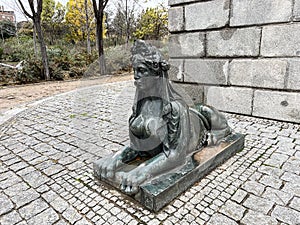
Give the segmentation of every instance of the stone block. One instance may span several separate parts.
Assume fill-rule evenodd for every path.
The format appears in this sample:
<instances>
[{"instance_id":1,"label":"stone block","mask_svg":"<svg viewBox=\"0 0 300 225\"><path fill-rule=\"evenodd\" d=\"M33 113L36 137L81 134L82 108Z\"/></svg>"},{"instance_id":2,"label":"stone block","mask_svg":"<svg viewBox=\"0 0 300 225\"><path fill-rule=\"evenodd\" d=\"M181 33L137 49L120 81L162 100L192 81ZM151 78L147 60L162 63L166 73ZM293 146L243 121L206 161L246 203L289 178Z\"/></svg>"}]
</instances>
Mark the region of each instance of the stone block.
<instances>
[{"instance_id":1,"label":"stone block","mask_svg":"<svg viewBox=\"0 0 300 225\"><path fill-rule=\"evenodd\" d=\"M184 77L183 78L184 70L183 72L184 66L184 60L182 59L170 59L169 62L170 66L169 75L169 79L173 81L183 81Z\"/></svg>"},{"instance_id":2,"label":"stone block","mask_svg":"<svg viewBox=\"0 0 300 225\"><path fill-rule=\"evenodd\" d=\"M221 27L225 26L228 22L229 18L229 9L230 1L228 0L216 0L212 1L204 2L199 2L194 4L190 4L185 7L186 30L197 30L215 28Z\"/></svg>"},{"instance_id":3,"label":"stone block","mask_svg":"<svg viewBox=\"0 0 300 225\"><path fill-rule=\"evenodd\" d=\"M247 60L234 60L230 63L229 82L234 85L246 86L255 87L269 88L273 88L284 89L284 83L287 70L287 64L288 64L286 60L274 59L250 60L246 59Z\"/></svg>"},{"instance_id":4,"label":"stone block","mask_svg":"<svg viewBox=\"0 0 300 225\"><path fill-rule=\"evenodd\" d=\"M169 0L168 3L169 7L170 6L181 4L195 2L204 1L202 0Z\"/></svg>"},{"instance_id":5,"label":"stone block","mask_svg":"<svg viewBox=\"0 0 300 225\"><path fill-rule=\"evenodd\" d=\"M259 47L261 32L260 28L247 28L243 29L225 29L227 30L209 32L207 35L207 54L210 56L257 56L259 53Z\"/></svg>"},{"instance_id":6,"label":"stone block","mask_svg":"<svg viewBox=\"0 0 300 225\"><path fill-rule=\"evenodd\" d=\"M181 83L177 84L173 84L173 86L178 93L182 96L185 101L189 106L193 106L195 104L204 102L204 89L203 85L193 84L184 84Z\"/></svg>"},{"instance_id":7,"label":"stone block","mask_svg":"<svg viewBox=\"0 0 300 225\"><path fill-rule=\"evenodd\" d=\"M238 113L249 115L251 114L252 102L253 90L248 88L218 87L207 87L205 91L206 100L206 104L213 106L220 110L229 112Z\"/></svg>"},{"instance_id":8,"label":"stone block","mask_svg":"<svg viewBox=\"0 0 300 225\"><path fill-rule=\"evenodd\" d=\"M261 55L264 56L300 56L300 38L299 40L300 32L300 24L294 23L295 24L267 26L263 28L262 36Z\"/></svg>"},{"instance_id":9,"label":"stone block","mask_svg":"<svg viewBox=\"0 0 300 225\"><path fill-rule=\"evenodd\" d=\"M233 0L232 3L233 8L232 9L232 16L230 20L230 25L233 26L260 24L270 23L277 22L284 22L289 21L292 15L292 0L253 0L249 1L241 0Z\"/></svg>"},{"instance_id":10,"label":"stone block","mask_svg":"<svg viewBox=\"0 0 300 225\"><path fill-rule=\"evenodd\" d=\"M285 92L269 91L257 90L254 94L254 98L253 115L256 116L269 118L287 121L300 123L300 93L289 93Z\"/></svg>"},{"instance_id":11,"label":"stone block","mask_svg":"<svg viewBox=\"0 0 300 225\"><path fill-rule=\"evenodd\" d=\"M300 0L295 0L294 8L293 12L294 20L299 21L300 21Z\"/></svg>"},{"instance_id":12,"label":"stone block","mask_svg":"<svg viewBox=\"0 0 300 225\"><path fill-rule=\"evenodd\" d=\"M228 73L229 61L227 60L218 60L212 59L214 60L194 59L187 59L185 62L184 81L187 82L206 84L227 84Z\"/></svg>"},{"instance_id":13,"label":"stone block","mask_svg":"<svg viewBox=\"0 0 300 225\"><path fill-rule=\"evenodd\" d=\"M172 32L176 31L180 31L184 29L184 12L183 7L172 7L174 8L170 8L168 12L169 24L168 22L169 31Z\"/></svg>"},{"instance_id":14,"label":"stone block","mask_svg":"<svg viewBox=\"0 0 300 225\"><path fill-rule=\"evenodd\" d=\"M171 35L169 41L169 53L170 57L199 57L204 56L204 33L187 33L185 34L181 34Z\"/></svg>"},{"instance_id":15,"label":"stone block","mask_svg":"<svg viewBox=\"0 0 300 225\"><path fill-rule=\"evenodd\" d=\"M289 65L288 76L287 88L290 89L296 90L300 90L300 75L299 77L300 71L300 59L289 59L288 61Z\"/></svg>"}]
</instances>

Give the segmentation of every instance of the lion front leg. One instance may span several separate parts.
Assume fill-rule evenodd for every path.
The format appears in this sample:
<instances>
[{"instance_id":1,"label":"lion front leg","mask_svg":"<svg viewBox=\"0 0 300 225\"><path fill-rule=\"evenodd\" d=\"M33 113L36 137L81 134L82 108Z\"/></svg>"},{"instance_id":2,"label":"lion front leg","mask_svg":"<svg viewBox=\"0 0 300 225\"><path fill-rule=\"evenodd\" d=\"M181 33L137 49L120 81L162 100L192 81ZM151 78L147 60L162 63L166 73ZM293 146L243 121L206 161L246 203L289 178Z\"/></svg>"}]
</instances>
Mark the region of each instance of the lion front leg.
<instances>
[{"instance_id":1,"label":"lion front leg","mask_svg":"<svg viewBox=\"0 0 300 225\"><path fill-rule=\"evenodd\" d=\"M128 172L123 172L121 175L121 183L120 187L122 191L128 194L134 194L138 192L139 188L144 182L149 181L153 178L165 173L185 163L185 157L182 157L181 153L174 150L168 156L164 153L160 153L152 158L143 163L134 169Z\"/></svg>"}]
</instances>

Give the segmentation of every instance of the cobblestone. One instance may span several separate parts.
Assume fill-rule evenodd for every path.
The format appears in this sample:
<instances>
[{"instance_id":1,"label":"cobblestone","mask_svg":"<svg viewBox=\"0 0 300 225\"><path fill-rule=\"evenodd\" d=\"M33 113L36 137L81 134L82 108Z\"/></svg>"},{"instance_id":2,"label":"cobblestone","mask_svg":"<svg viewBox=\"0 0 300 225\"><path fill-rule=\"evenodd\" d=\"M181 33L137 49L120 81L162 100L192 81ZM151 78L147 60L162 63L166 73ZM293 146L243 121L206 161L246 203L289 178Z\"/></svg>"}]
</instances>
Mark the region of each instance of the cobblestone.
<instances>
[{"instance_id":1,"label":"cobblestone","mask_svg":"<svg viewBox=\"0 0 300 225\"><path fill-rule=\"evenodd\" d=\"M0 224L3 225L13 225L21 221L22 219L19 214L15 211L13 211L9 213L0 217Z\"/></svg>"},{"instance_id":2,"label":"cobblestone","mask_svg":"<svg viewBox=\"0 0 300 225\"><path fill-rule=\"evenodd\" d=\"M219 212L237 221L238 221L242 218L244 213L247 210L244 207L232 201L228 200L225 204L221 209Z\"/></svg>"},{"instance_id":3,"label":"cobblestone","mask_svg":"<svg viewBox=\"0 0 300 225\"><path fill-rule=\"evenodd\" d=\"M22 217L27 220L33 217L47 208L48 208L48 204L47 206L46 202L39 198L28 205L25 206L20 209L19 212Z\"/></svg>"},{"instance_id":4,"label":"cobblestone","mask_svg":"<svg viewBox=\"0 0 300 225\"><path fill-rule=\"evenodd\" d=\"M1 193L0 194L0 215L2 215L8 212L12 209L13 209L13 205L9 198L5 195Z\"/></svg>"},{"instance_id":5,"label":"cobblestone","mask_svg":"<svg viewBox=\"0 0 300 225\"><path fill-rule=\"evenodd\" d=\"M289 208L280 206L276 206L274 210L271 215L280 220L288 224L299 224L300 222L300 212L294 210Z\"/></svg>"},{"instance_id":6,"label":"cobblestone","mask_svg":"<svg viewBox=\"0 0 300 225\"><path fill-rule=\"evenodd\" d=\"M97 184L92 177L92 161L118 150L127 140L127 119L130 113L131 104L134 94L132 82L124 82L87 88L52 98L18 115L14 119L4 124L5 132L0 134L0 225L54 224L58 225L71 224L218 224L292 224L299 223L300 174L299 167L300 154L299 137L300 125L229 114L225 114L235 131L247 134L245 148L209 174L156 214L150 212L133 203L115 190Z\"/></svg>"},{"instance_id":7,"label":"cobblestone","mask_svg":"<svg viewBox=\"0 0 300 225\"><path fill-rule=\"evenodd\" d=\"M256 211L263 212L265 214L267 214L272 208L275 202L269 201L266 199L258 197L254 195L250 195L243 204L244 206L248 208Z\"/></svg>"},{"instance_id":8,"label":"cobblestone","mask_svg":"<svg viewBox=\"0 0 300 225\"><path fill-rule=\"evenodd\" d=\"M258 225L256 224L265 225L277 225L278 223L278 221L274 218L271 217L267 215L265 215L259 212L251 210L250 209L241 221L242 224L253 225Z\"/></svg>"},{"instance_id":9,"label":"cobblestone","mask_svg":"<svg viewBox=\"0 0 300 225\"><path fill-rule=\"evenodd\" d=\"M267 187L265 192L263 193L262 197L266 199L268 199L274 202L279 205L286 205L290 200L293 196L293 195L287 192L284 192L280 190L278 190L271 188Z\"/></svg>"}]
</instances>

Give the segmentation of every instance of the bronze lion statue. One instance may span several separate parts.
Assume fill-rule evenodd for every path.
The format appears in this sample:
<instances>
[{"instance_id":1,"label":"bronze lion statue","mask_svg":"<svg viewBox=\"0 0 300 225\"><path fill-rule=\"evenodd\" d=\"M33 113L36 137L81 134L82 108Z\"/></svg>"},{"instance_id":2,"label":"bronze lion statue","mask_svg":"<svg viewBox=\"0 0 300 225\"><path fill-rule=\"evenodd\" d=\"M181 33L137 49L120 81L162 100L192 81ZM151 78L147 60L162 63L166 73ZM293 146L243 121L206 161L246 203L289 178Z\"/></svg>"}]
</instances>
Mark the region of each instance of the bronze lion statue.
<instances>
[{"instance_id":1,"label":"bronze lion statue","mask_svg":"<svg viewBox=\"0 0 300 225\"><path fill-rule=\"evenodd\" d=\"M163 58L158 49L143 41L136 40L131 50L132 54L132 64L134 72L134 83L136 87L135 97L131 115L129 119L129 129L130 145L109 157L100 159L94 163L94 168L95 176L104 180L114 180L119 183L121 190L128 194L133 194L137 193L141 184L173 169L185 164L187 156L192 154L204 147L208 145L216 145L232 132L225 117L219 112L215 108L204 105L199 105L189 108L179 93L174 90L168 78L169 65ZM137 159L142 159L142 163L128 171L122 171L123 166L136 160ZM118 177L116 177L116 171L118 171Z\"/></svg>"}]
</instances>

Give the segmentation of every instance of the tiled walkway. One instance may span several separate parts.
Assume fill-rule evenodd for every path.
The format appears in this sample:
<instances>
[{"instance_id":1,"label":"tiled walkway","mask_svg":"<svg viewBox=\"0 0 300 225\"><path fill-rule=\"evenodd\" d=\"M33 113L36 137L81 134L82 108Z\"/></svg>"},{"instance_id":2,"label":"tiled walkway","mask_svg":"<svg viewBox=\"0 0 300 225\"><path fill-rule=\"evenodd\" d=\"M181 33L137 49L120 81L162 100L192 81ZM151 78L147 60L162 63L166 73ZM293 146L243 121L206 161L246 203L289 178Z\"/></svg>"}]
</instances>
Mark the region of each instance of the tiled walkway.
<instances>
[{"instance_id":1,"label":"tiled walkway","mask_svg":"<svg viewBox=\"0 0 300 225\"><path fill-rule=\"evenodd\" d=\"M237 154L189 189L157 214L151 213L116 191L96 183L92 174L92 162L117 150L128 143L127 130L127 119L131 112L134 90L132 82L121 82L86 88L57 96L19 114L2 125L0 129L0 225L24 224L41 225L58 224L56 225L71 224L81 225L90 224L224 224L253 224L258 225L300 224L300 126L294 124L227 114L230 124L236 132L247 134L246 138L245 149Z\"/></svg>"}]
</instances>

